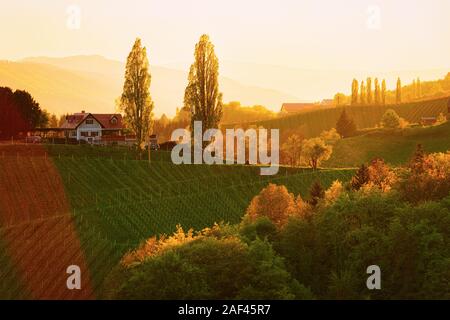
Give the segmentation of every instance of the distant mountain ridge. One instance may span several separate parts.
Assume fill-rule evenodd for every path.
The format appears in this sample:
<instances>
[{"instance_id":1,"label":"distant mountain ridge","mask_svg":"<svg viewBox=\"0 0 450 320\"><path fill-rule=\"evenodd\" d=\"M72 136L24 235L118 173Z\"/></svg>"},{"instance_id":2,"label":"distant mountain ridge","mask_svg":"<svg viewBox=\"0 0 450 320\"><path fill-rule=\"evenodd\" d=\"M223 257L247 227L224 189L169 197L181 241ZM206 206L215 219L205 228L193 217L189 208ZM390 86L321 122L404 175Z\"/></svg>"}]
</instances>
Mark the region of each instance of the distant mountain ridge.
<instances>
[{"instance_id":1,"label":"distant mountain ridge","mask_svg":"<svg viewBox=\"0 0 450 320\"><path fill-rule=\"evenodd\" d=\"M0 61L0 86L8 86L14 89L24 89L29 91L43 107L50 112L59 114L70 113L82 110L98 112L116 112L115 100L121 95L125 68L124 63L95 55L56 58L44 57L26 58L18 62ZM169 68L151 65L150 70L152 77L151 94L155 104L155 115L165 114L174 115L177 107L181 107L183 103L184 90L187 83L187 72ZM276 90L243 84L228 78L220 77L220 88L224 95L224 102L233 101L238 101L246 105L264 105L277 111L284 101L298 101L297 97Z\"/></svg>"}]
</instances>

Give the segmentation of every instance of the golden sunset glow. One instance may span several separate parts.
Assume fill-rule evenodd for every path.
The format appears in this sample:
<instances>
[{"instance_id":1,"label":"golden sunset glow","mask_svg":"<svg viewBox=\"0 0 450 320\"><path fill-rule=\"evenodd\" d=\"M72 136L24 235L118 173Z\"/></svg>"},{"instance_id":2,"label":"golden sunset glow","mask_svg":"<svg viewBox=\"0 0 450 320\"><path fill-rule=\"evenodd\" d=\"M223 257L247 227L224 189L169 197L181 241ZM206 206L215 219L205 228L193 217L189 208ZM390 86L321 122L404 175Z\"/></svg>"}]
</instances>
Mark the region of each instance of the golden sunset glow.
<instances>
[{"instance_id":1,"label":"golden sunset glow","mask_svg":"<svg viewBox=\"0 0 450 320\"><path fill-rule=\"evenodd\" d=\"M282 102L315 101L332 97L337 92L349 92L349 82L354 77L363 79L368 76L385 78L389 89L395 88L395 80L399 75L405 83L417 77L428 80L445 76L450 66L450 29L447 15L450 10L450 3L445 0L419 1L348 0L260 1L211 1L207 0L179 1L157 1L137 0L125 1L51 0L33 1L19 0L2 3L0 13L1 60L14 60L38 56L63 57L77 55L100 55L124 63L129 48L138 35L148 50L150 65L154 67L165 67L186 72L191 62L193 45L202 33L209 34L215 46L220 63L220 75L254 89L246 97L234 93L243 89L233 88L224 91L224 101L239 100L245 104L255 103L264 104L271 110L278 111ZM182 94L176 91L174 101L167 101L156 94L155 112L173 115L182 102ZM154 74L155 91L166 90L166 85ZM260 92L257 88L277 91L277 97L266 91ZM227 88L234 85L226 83ZM112 103L107 108L114 108Z\"/></svg>"}]
</instances>

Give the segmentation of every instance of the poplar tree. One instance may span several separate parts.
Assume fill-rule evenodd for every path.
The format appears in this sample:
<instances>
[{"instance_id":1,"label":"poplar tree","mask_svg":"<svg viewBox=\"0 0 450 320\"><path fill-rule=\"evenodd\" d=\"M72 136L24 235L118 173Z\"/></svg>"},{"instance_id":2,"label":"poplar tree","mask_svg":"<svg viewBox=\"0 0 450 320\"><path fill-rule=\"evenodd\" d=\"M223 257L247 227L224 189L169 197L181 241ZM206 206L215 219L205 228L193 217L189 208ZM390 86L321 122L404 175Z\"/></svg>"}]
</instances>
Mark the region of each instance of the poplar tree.
<instances>
[{"instance_id":1,"label":"poplar tree","mask_svg":"<svg viewBox=\"0 0 450 320\"><path fill-rule=\"evenodd\" d=\"M365 86L364 81L361 81L360 90L360 104L364 105L365 103L366 105L366 90Z\"/></svg>"},{"instance_id":2,"label":"poplar tree","mask_svg":"<svg viewBox=\"0 0 450 320\"><path fill-rule=\"evenodd\" d=\"M372 102L372 80L369 76L367 79L366 85L367 83L367 90L366 99L368 104L371 104Z\"/></svg>"},{"instance_id":3,"label":"poplar tree","mask_svg":"<svg viewBox=\"0 0 450 320\"><path fill-rule=\"evenodd\" d=\"M355 79L353 79L352 84L352 90L351 103L352 105L357 104L358 100L358 81Z\"/></svg>"},{"instance_id":4,"label":"poplar tree","mask_svg":"<svg viewBox=\"0 0 450 320\"><path fill-rule=\"evenodd\" d=\"M380 104L380 99L381 101L380 94L380 87L378 79L379 78L375 78L374 85L374 102L376 105Z\"/></svg>"},{"instance_id":5,"label":"poplar tree","mask_svg":"<svg viewBox=\"0 0 450 320\"><path fill-rule=\"evenodd\" d=\"M150 93L151 76L149 70L149 64L145 47L142 47L141 40L137 38L131 51L128 56L126 65L125 78L122 95L120 99L120 107L124 114L124 120L136 135L138 146L142 148L143 144L150 134L151 126L152 113L154 105Z\"/></svg>"},{"instance_id":6,"label":"poplar tree","mask_svg":"<svg viewBox=\"0 0 450 320\"><path fill-rule=\"evenodd\" d=\"M214 51L214 46L211 42L208 35L204 34L200 38L199 42L195 45L194 62L190 68L188 79L188 84L185 90L184 101L184 105L191 110L191 130L195 121L202 121L202 127L203 131L213 128L218 128L219 122L222 116L222 110L223 106L222 99L222 95L219 91L218 75L219 65L218 59Z\"/></svg>"},{"instance_id":7,"label":"poplar tree","mask_svg":"<svg viewBox=\"0 0 450 320\"><path fill-rule=\"evenodd\" d=\"M401 103L402 95L402 89L401 82L400 78L397 79L396 92L396 103L399 104Z\"/></svg>"},{"instance_id":8,"label":"poplar tree","mask_svg":"<svg viewBox=\"0 0 450 320\"><path fill-rule=\"evenodd\" d=\"M417 87L417 97L420 98L421 98L422 94L422 91L420 78L417 78L417 83L416 81Z\"/></svg>"},{"instance_id":9,"label":"poplar tree","mask_svg":"<svg viewBox=\"0 0 450 320\"><path fill-rule=\"evenodd\" d=\"M384 106L386 103L386 83L385 79L382 80L381 93L381 101Z\"/></svg>"}]
</instances>

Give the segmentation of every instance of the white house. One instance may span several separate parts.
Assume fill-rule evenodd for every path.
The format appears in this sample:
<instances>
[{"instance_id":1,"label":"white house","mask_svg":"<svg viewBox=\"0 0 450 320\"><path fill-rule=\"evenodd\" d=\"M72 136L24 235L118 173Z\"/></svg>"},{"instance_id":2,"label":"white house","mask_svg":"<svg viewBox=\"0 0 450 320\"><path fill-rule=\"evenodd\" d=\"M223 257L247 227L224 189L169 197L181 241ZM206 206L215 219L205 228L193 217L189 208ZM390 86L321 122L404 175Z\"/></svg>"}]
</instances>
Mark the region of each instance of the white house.
<instances>
[{"instance_id":1,"label":"white house","mask_svg":"<svg viewBox=\"0 0 450 320\"><path fill-rule=\"evenodd\" d=\"M67 116L65 121L60 128L64 130L66 138L74 138L79 141L84 140L89 143L95 143L121 141L125 141L127 137L123 133L124 128L121 114L94 114L83 112Z\"/></svg>"}]
</instances>

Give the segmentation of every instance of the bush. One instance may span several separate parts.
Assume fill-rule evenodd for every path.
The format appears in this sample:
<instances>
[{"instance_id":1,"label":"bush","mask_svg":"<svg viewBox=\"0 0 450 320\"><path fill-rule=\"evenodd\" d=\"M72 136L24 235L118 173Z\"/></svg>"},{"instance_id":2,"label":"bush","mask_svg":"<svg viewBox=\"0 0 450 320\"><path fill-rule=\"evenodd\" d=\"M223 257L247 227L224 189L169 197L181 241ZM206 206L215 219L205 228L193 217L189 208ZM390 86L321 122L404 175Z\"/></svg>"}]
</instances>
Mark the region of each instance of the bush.
<instances>
[{"instance_id":1,"label":"bush","mask_svg":"<svg viewBox=\"0 0 450 320\"><path fill-rule=\"evenodd\" d=\"M113 286L117 290L111 290L108 298L123 299L269 299L283 299L306 298L311 296L308 290L295 281L285 269L282 260L275 253L267 241L255 240L248 246L235 237L219 239L207 236L176 246L152 256L129 268L121 267L115 270L113 275L109 276L109 281L120 280L117 284L106 283L107 288Z\"/></svg>"},{"instance_id":2,"label":"bush","mask_svg":"<svg viewBox=\"0 0 450 320\"><path fill-rule=\"evenodd\" d=\"M240 228L240 234L243 239L248 243L249 243L257 239L266 239L273 240L276 234L277 229L274 223L267 217L260 217L253 221L242 221Z\"/></svg>"},{"instance_id":3,"label":"bush","mask_svg":"<svg viewBox=\"0 0 450 320\"><path fill-rule=\"evenodd\" d=\"M382 117L381 122L381 127L389 129L402 128L406 127L408 123L404 119L399 117L397 113L392 109L388 109L384 114Z\"/></svg>"}]
</instances>

